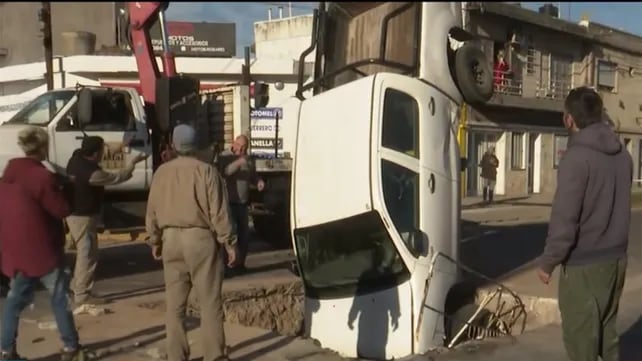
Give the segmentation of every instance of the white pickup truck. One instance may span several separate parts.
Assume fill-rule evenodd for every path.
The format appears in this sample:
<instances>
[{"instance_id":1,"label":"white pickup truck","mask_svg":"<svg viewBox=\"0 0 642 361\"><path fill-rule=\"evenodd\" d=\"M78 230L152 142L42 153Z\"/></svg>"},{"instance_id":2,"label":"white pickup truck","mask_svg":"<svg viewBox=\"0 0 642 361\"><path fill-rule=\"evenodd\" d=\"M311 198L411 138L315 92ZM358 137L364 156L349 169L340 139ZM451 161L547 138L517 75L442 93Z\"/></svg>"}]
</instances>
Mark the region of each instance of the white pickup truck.
<instances>
[{"instance_id":1,"label":"white pickup truck","mask_svg":"<svg viewBox=\"0 0 642 361\"><path fill-rule=\"evenodd\" d=\"M45 127L50 136L49 166L57 172L64 174L67 163L75 149L79 147L85 134L101 136L109 144L120 144L124 141L129 141L130 146L120 153L106 152L101 166L108 170L116 170L124 166L129 159L138 153L152 154L150 134L142 101L136 90L132 88L91 87L92 101L92 121L80 127L77 109L79 88L68 88L49 91L37 97L0 126L0 176L9 159L23 155L16 142L18 132L27 125ZM198 119L195 123L204 149L210 150L209 159L214 160L212 151L229 148L234 138L241 134L249 134L251 139L249 87L244 85L235 85L202 92ZM279 157L266 157L270 150L262 149L263 153L255 159L256 168L267 184L265 192L254 192L252 202L257 210L253 215L255 227L263 238L287 243L290 239L283 239L283 234L287 234L289 214L289 194L290 174L292 161L287 154L281 151ZM107 201L127 202L145 200L153 174L152 156L146 160L137 164L132 178L124 183L107 188ZM282 148L282 137L277 134L275 139L264 138L252 141L255 145L261 143L276 144ZM279 109L278 115L287 114L286 106ZM259 110L254 113L270 114Z\"/></svg>"}]
</instances>

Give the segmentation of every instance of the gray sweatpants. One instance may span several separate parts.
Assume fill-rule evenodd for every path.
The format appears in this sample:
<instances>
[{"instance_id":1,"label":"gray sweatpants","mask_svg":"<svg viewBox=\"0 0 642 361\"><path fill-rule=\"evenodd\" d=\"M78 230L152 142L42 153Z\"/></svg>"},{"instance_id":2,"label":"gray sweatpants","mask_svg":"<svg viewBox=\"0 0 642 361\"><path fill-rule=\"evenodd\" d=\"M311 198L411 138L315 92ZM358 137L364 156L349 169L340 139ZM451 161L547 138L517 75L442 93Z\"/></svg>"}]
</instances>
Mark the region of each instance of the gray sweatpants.
<instances>
[{"instance_id":1,"label":"gray sweatpants","mask_svg":"<svg viewBox=\"0 0 642 361\"><path fill-rule=\"evenodd\" d=\"M98 216L75 216L71 215L66 220L73 245L76 250L76 258L73 278L71 282L71 288L74 293L74 301L78 304L85 302L88 298L94 285L96 268L98 259L98 251L97 228Z\"/></svg>"}]
</instances>

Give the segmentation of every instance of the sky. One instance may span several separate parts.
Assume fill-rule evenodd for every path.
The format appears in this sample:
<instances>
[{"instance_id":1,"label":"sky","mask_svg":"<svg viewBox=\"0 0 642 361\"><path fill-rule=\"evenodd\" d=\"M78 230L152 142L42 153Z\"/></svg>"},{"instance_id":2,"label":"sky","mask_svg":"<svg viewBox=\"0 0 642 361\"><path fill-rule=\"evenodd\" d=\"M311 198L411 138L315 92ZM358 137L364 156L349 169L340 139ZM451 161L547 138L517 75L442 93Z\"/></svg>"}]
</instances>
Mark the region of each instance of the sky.
<instances>
[{"instance_id":1,"label":"sky","mask_svg":"<svg viewBox=\"0 0 642 361\"><path fill-rule=\"evenodd\" d=\"M292 4L292 16L307 14L311 14L313 9L317 6L317 2L191 2L176 2L170 4L167 14L168 20L198 22L236 22L237 36L237 56L242 56L244 47L253 44L253 22L267 20L268 16L268 8L273 8L273 17L278 16L278 7L283 6L284 16L288 16L288 4ZM642 2L562 2L553 4L561 7L561 15L563 19L578 22L583 15L588 15L589 19L609 26L642 36ZM523 7L536 10L545 3L541 2L521 2Z\"/></svg>"},{"instance_id":2,"label":"sky","mask_svg":"<svg viewBox=\"0 0 642 361\"><path fill-rule=\"evenodd\" d=\"M244 52L244 46L250 46L253 42L253 26L254 22L268 20L268 9L272 8L273 18L278 16L278 7L283 5L283 16L287 17L289 12L288 7L291 4L293 16L308 14L312 14L313 10L318 4L318 2L296 2L290 3L286 2L175 2L170 4L166 14L169 21L210 22L230 22L236 23L237 51L237 56L242 57Z\"/></svg>"}]
</instances>

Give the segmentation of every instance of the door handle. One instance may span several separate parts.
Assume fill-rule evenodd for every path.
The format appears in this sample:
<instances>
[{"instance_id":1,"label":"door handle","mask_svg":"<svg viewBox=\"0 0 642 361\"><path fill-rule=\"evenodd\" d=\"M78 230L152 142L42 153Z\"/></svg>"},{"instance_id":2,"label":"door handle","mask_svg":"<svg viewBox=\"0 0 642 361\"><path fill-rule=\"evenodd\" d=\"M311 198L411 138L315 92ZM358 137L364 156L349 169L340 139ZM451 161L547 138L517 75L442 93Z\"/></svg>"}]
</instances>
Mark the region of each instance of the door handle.
<instances>
[{"instance_id":1,"label":"door handle","mask_svg":"<svg viewBox=\"0 0 642 361\"><path fill-rule=\"evenodd\" d=\"M76 136L75 139L78 140L82 140L86 137L82 136Z\"/></svg>"},{"instance_id":2,"label":"door handle","mask_svg":"<svg viewBox=\"0 0 642 361\"><path fill-rule=\"evenodd\" d=\"M435 178L434 174L432 172L429 177L428 184L429 189L431 194L434 194L436 185Z\"/></svg>"}]
</instances>

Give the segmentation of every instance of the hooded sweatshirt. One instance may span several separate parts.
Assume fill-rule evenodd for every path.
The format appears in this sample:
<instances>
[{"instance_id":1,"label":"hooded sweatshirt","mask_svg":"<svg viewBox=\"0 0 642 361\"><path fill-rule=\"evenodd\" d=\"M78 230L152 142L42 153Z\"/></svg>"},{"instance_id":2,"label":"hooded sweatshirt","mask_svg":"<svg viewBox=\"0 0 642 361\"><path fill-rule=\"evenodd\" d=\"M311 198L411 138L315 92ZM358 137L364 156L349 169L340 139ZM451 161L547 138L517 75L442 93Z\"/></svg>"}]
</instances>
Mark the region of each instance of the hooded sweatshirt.
<instances>
[{"instance_id":1,"label":"hooded sweatshirt","mask_svg":"<svg viewBox=\"0 0 642 361\"><path fill-rule=\"evenodd\" d=\"M606 123L596 123L582 129L570 136L566 152L559 165L557 179L557 188L553 203L545 249L540 259L540 267L545 271L551 273L558 264L583 265L619 259L626 256L631 214L632 158L622 145L617 136Z\"/></svg>"}]
</instances>

